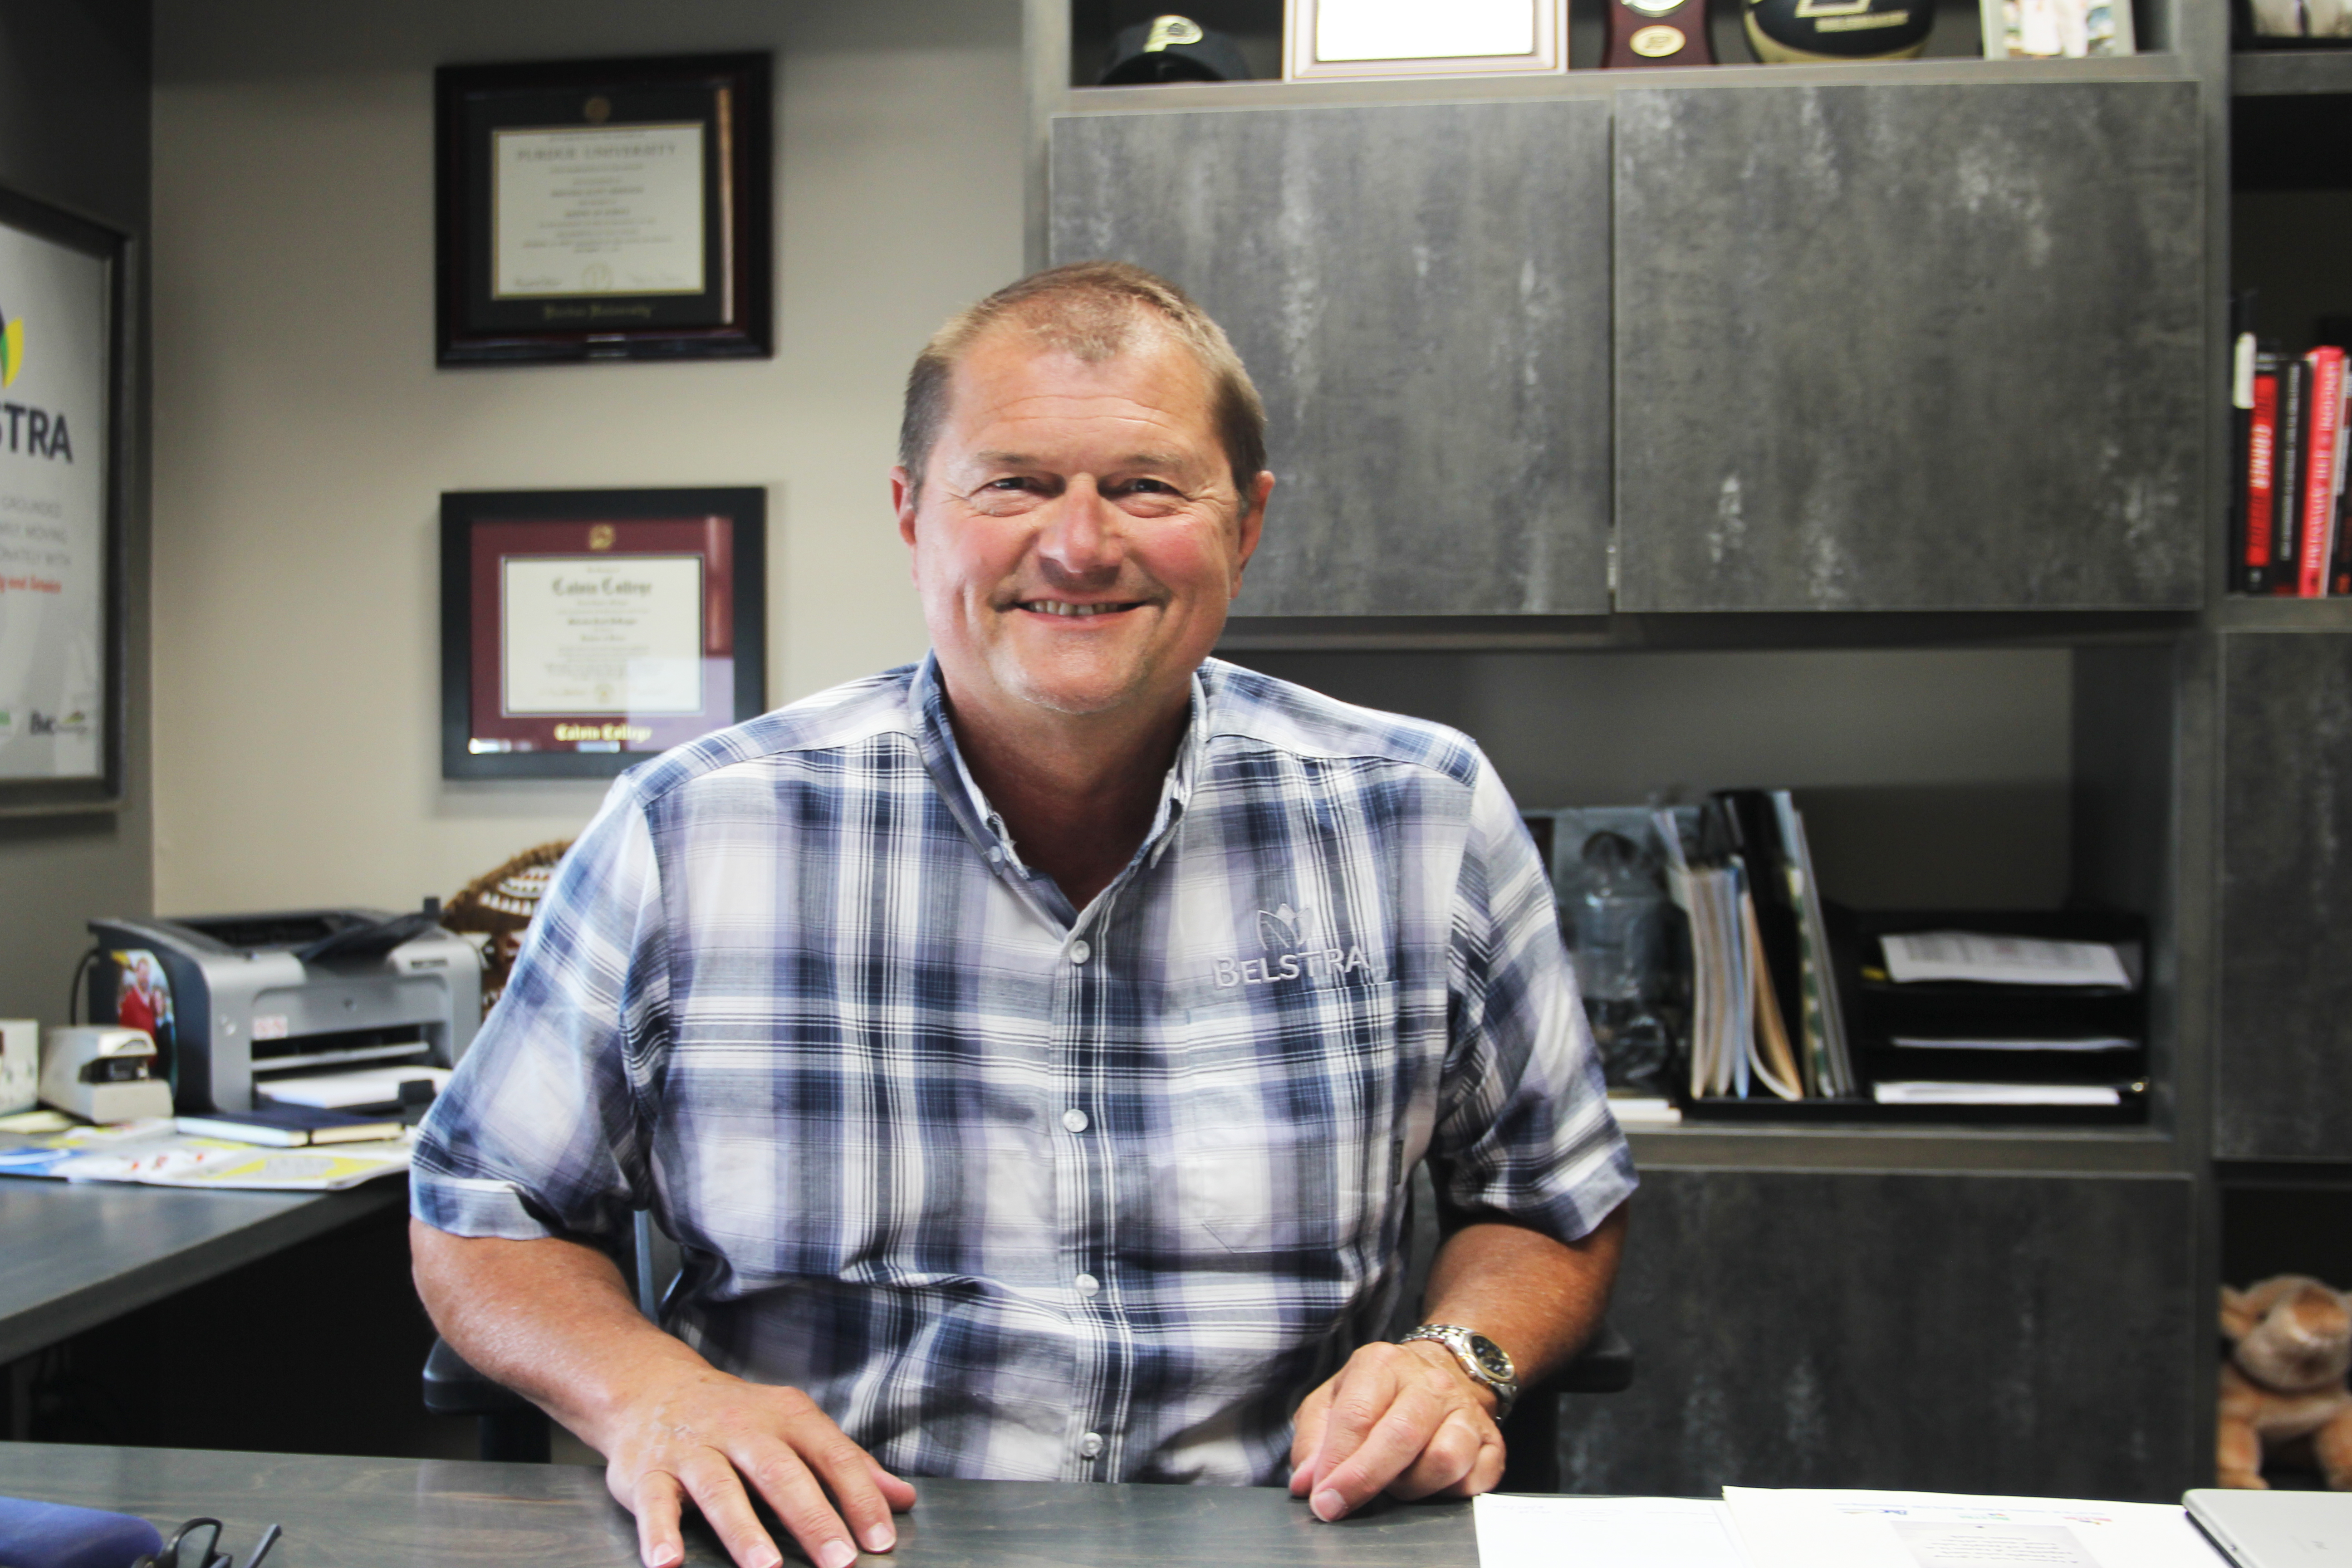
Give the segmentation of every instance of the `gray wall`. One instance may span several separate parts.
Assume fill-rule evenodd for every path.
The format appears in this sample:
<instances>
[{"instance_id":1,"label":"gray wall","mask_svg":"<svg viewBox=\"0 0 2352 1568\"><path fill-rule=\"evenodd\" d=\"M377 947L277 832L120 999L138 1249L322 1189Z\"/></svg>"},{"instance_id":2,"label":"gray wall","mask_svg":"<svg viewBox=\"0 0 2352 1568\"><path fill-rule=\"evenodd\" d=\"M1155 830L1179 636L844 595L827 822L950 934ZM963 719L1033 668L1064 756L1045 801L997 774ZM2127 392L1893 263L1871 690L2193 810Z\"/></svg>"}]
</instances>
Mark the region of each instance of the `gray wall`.
<instances>
[{"instance_id":1,"label":"gray wall","mask_svg":"<svg viewBox=\"0 0 2352 1568\"><path fill-rule=\"evenodd\" d=\"M149 690L147 237L150 208L150 6L146 0L0 0L0 185L106 224L132 237L126 338L132 356L134 394L126 410L125 447L134 459L121 479L129 575L124 586L128 682L127 806L118 812L0 819L0 910L6 910L7 940L0 944L0 1015L63 1022L71 965L87 941L83 921L91 915L148 912L152 891Z\"/></svg>"}]
</instances>

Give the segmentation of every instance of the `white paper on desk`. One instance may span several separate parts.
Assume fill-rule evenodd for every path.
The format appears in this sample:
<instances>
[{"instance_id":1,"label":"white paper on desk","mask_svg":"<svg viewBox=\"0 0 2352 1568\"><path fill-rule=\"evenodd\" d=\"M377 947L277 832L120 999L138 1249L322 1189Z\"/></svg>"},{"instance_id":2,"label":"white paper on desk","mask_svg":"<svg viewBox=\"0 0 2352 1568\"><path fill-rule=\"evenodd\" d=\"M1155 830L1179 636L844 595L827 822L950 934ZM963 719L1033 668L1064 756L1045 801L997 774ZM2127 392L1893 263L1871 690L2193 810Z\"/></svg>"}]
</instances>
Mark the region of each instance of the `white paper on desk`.
<instances>
[{"instance_id":1,"label":"white paper on desk","mask_svg":"<svg viewBox=\"0 0 2352 1568\"><path fill-rule=\"evenodd\" d=\"M1756 1568L2228 1568L2179 1506L1928 1493L1848 1490L1775 1490L1726 1487L1725 1498Z\"/></svg>"},{"instance_id":2,"label":"white paper on desk","mask_svg":"<svg viewBox=\"0 0 2352 1568\"><path fill-rule=\"evenodd\" d=\"M1660 1498L1598 1498L1486 1494L1473 1502L1481 1568L1749 1568L1725 1504L1710 1500Z\"/></svg>"}]
</instances>

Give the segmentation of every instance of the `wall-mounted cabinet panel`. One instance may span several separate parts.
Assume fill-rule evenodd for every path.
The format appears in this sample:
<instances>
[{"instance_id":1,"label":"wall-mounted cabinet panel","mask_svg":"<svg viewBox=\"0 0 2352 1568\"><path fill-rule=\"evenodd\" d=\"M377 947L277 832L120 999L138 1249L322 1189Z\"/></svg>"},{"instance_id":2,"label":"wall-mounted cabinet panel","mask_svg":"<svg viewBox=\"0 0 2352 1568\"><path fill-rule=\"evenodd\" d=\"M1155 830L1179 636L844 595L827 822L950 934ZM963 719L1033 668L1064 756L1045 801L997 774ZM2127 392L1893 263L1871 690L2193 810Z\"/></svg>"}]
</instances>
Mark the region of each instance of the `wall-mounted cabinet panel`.
<instances>
[{"instance_id":1,"label":"wall-mounted cabinet panel","mask_svg":"<svg viewBox=\"0 0 2352 1568\"><path fill-rule=\"evenodd\" d=\"M1055 262L1104 257L1138 262L1177 281L1224 325L1265 396L1276 488L1263 543L1234 610L1244 615L1580 614L1606 611L1610 465L1609 113L1600 100L1067 115L1052 124L1050 254Z\"/></svg>"},{"instance_id":2,"label":"wall-mounted cabinet panel","mask_svg":"<svg viewBox=\"0 0 2352 1568\"><path fill-rule=\"evenodd\" d=\"M2201 481L2208 400L2201 190L2205 154L2194 83L2145 82L1630 89L1617 94L1615 258L1620 607L1630 610L2191 608L2200 604L2209 509Z\"/></svg>"},{"instance_id":3,"label":"wall-mounted cabinet panel","mask_svg":"<svg viewBox=\"0 0 2352 1568\"><path fill-rule=\"evenodd\" d=\"M2352 635L2234 632L2222 636L2222 805L2220 1036L2217 1048L2215 1154L2222 1159L2352 1159Z\"/></svg>"},{"instance_id":4,"label":"wall-mounted cabinet panel","mask_svg":"<svg viewBox=\"0 0 2352 1568\"><path fill-rule=\"evenodd\" d=\"M2210 1292L2192 1286L2192 1182L2187 1177L1662 1170L1645 1171L1610 1318L1633 1342L1638 1372L1628 1393L1564 1401L1560 1452L1563 1491L1712 1496L1720 1486L1900 1488L2008 1494L2171 1499L2193 1480L2193 1381L2210 1376Z\"/></svg>"}]
</instances>

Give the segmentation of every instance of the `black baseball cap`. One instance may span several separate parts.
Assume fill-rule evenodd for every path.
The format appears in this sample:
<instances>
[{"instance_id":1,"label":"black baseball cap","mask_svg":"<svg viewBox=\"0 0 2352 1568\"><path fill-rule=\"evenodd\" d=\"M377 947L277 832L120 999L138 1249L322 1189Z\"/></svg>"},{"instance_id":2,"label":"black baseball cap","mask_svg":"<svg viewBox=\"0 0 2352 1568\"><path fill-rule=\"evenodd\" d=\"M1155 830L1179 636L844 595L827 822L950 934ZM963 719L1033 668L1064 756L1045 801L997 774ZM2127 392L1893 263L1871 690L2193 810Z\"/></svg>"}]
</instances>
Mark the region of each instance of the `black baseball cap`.
<instances>
[{"instance_id":1,"label":"black baseball cap","mask_svg":"<svg viewBox=\"0 0 2352 1568\"><path fill-rule=\"evenodd\" d=\"M1251 79L1253 73L1238 46L1226 35L1202 27L1187 16L1165 15L1121 30L1116 37L1107 66L1098 79L1098 85L1127 85L1189 81L1218 81Z\"/></svg>"}]
</instances>

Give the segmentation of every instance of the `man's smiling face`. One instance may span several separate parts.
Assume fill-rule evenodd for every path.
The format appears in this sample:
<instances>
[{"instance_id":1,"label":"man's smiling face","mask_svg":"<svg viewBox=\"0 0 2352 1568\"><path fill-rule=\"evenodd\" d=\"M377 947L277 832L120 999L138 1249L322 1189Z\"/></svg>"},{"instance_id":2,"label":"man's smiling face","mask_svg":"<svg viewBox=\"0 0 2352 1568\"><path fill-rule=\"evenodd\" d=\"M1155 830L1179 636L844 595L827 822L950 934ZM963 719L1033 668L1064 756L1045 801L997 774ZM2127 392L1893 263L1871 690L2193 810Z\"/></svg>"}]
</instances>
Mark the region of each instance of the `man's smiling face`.
<instances>
[{"instance_id":1,"label":"man's smiling face","mask_svg":"<svg viewBox=\"0 0 2352 1568\"><path fill-rule=\"evenodd\" d=\"M894 472L894 497L932 643L958 711L1040 709L1076 717L1129 709L1147 720L1181 708L1192 672L1213 648L1256 541L1270 476L1259 476L1247 498L1238 492L1213 421L1210 379L1192 355L1165 331L1140 327L1126 351L1097 363L1031 342L1017 326L993 329L971 346L952 373L947 412L919 493L910 493L905 470Z\"/></svg>"}]
</instances>

